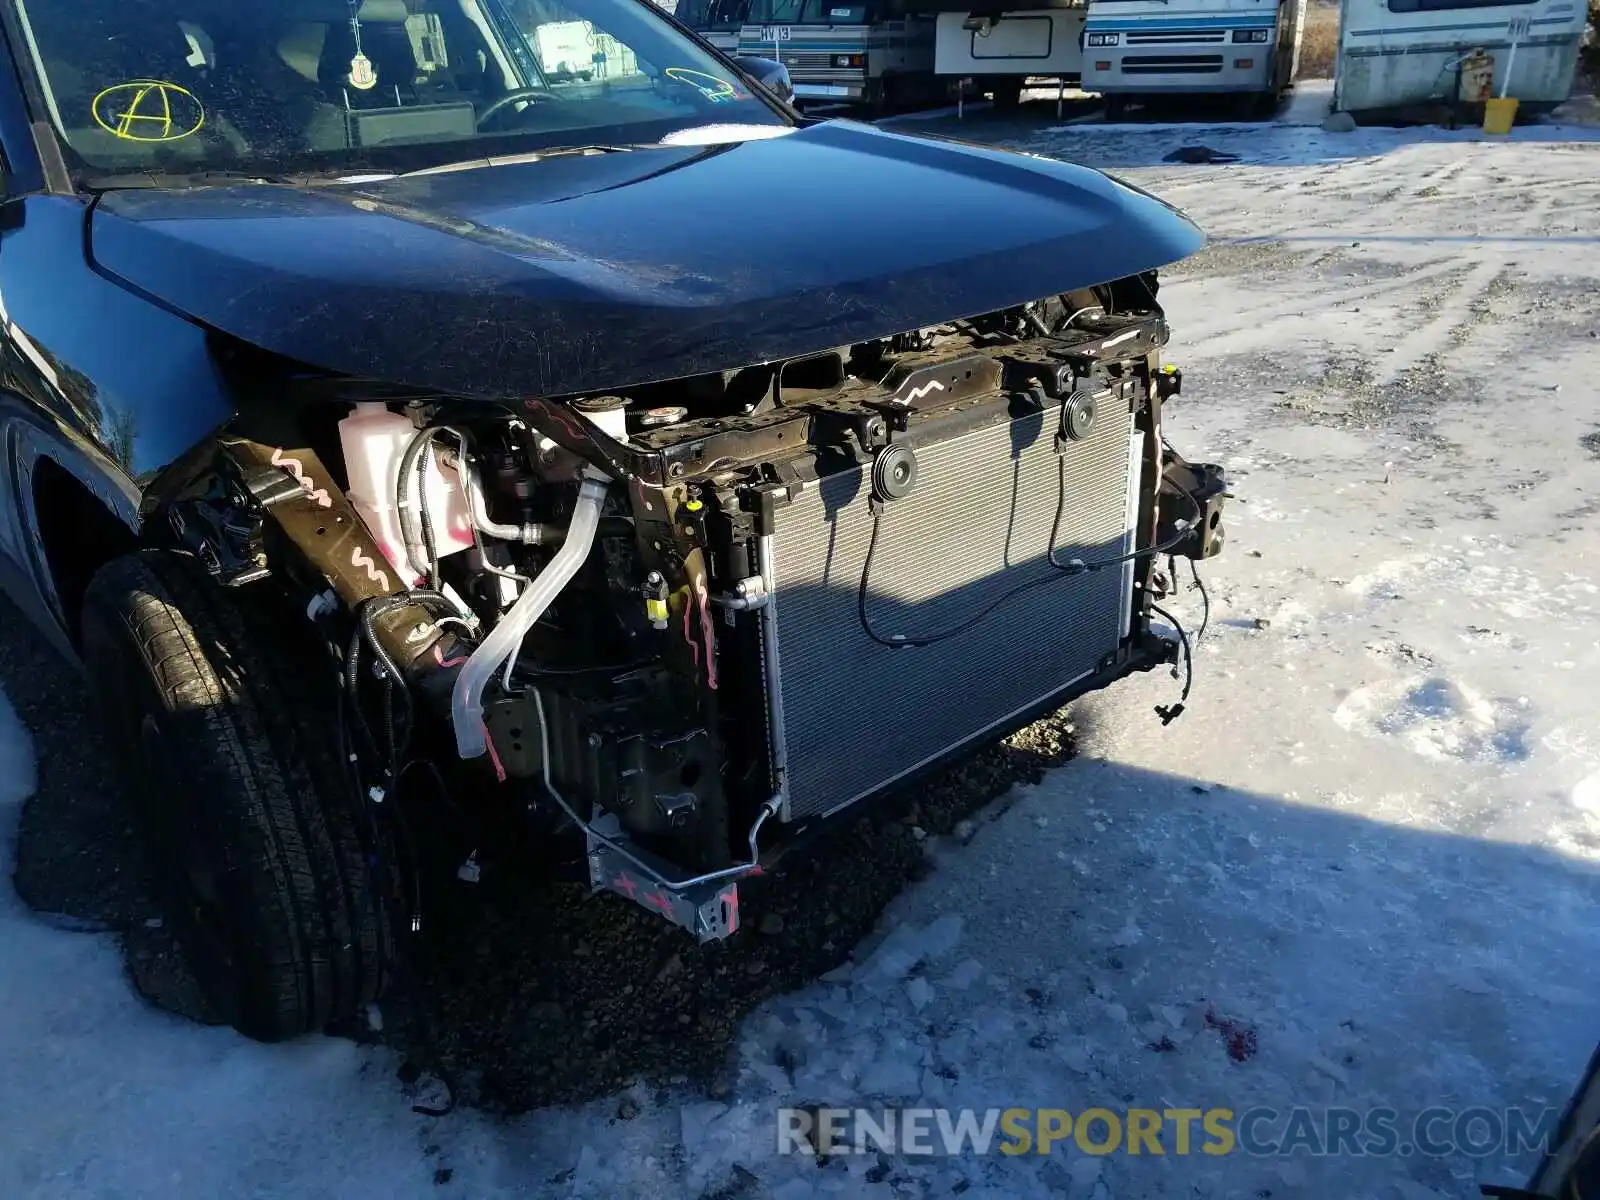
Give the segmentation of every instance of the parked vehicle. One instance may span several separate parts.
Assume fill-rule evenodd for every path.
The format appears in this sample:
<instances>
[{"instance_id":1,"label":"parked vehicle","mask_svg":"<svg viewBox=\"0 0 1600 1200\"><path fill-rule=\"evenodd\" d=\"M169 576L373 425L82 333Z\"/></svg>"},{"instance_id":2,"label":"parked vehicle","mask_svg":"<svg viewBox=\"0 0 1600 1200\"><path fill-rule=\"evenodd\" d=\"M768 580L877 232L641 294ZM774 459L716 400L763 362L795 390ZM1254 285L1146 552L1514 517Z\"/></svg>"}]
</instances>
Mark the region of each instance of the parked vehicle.
<instances>
[{"instance_id":1,"label":"parked vehicle","mask_svg":"<svg viewBox=\"0 0 1600 1200\"><path fill-rule=\"evenodd\" d=\"M1588 14L1583 0L1521 0L1515 3L1484 4L1477 0L1342 0L1340 41L1336 65L1334 107L1339 110L1379 118L1412 108L1462 99L1461 72L1481 54L1490 58L1489 95L1518 99L1521 113L1536 115L1553 109L1570 96Z\"/></svg>"},{"instance_id":2,"label":"parked vehicle","mask_svg":"<svg viewBox=\"0 0 1600 1200\"><path fill-rule=\"evenodd\" d=\"M989 5L973 10L971 0L908 0L936 12L935 71L941 78L968 81L975 90L990 93L997 107L1010 108L1018 104L1027 78L1044 78L1076 83L1081 78L1085 24L1089 9L1086 0L1060 0L1042 5L1038 0L1017 0L1015 5Z\"/></svg>"},{"instance_id":3,"label":"parked vehicle","mask_svg":"<svg viewBox=\"0 0 1600 1200\"><path fill-rule=\"evenodd\" d=\"M935 98L939 91L933 73L935 27L932 16L907 11L904 0L750 0L748 15L739 33L739 54L765 56L781 62L790 72L797 100L863 104L880 113L894 106Z\"/></svg>"},{"instance_id":4,"label":"parked vehicle","mask_svg":"<svg viewBox=\"0 0 1600 1200\"><path fill-rule=\"evenodd\" d=\"M751 0L680 0L675 16L712 45L729 54L737 53L740 29L746 22Z\"/></svg>"},{"instance_id":5,"label":"parked vehicle","mask_svg":"<svg viewBox=\"0 0 1600 1200\"><path fill-rule=\"evenodd\" d=\"M1306 0L1093 0L1086 27L1082 87L1105 96L1109 116L1120 116L1130 102L1188 95L1230 95L1236 97L1242 115L1261 114L1275 107L1292 84L1298 61Z\"/></svg>"},{"instance_id":6,"label":"parked vehicle","mask_svg":"<svg viewBox=\"0 0 1600 1200\"><path fill-rule=\"evenodd\" d=\"M117 742L180 937L210 1000L251 1037L286 1038L360 1011L422 920L423 866L441 858L462 881L545 871L543 850L568 847L592 890L613 892L708 940L739 929L739 883L830 821L1081 693L1183 657L1184 638L1162 611L1158 558L1213 555L1222 547L1222 471L1185 462L1163 437L1162 405L1182 384L1169 366L1156 271L1202 244L1195 225L1151 195L1079 166L835 121L801 122L653 5L639 0L363 0L353 21L345 0L3 0L0 136L6 167L0 215L0 578L52 641L81 663ZM539 26L577 20L629 52L627 72L546 74Z\"/></svg>"}]
</instances>

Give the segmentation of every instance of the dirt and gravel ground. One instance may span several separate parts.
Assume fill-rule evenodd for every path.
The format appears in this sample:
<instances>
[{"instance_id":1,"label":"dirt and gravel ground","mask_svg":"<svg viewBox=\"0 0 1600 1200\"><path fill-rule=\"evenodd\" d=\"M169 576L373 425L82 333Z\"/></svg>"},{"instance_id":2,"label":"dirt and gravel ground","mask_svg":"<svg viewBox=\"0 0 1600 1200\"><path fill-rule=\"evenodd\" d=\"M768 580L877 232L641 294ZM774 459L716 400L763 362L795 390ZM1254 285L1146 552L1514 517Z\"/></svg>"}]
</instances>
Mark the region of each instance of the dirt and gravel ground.
<instances>
[{"instance_id":1,"label":"dirt and gravel ground","mask_svg":"<svg viewBox=\"0 0 1600 1200\"><path fill-rule=\"evenodd\" d=\"M421 956L443 1062L457 1079L463 1101L502 1112L587 1100L634 1084L694 1081L716 1092L740 1021L758 1003L806 984L846 959L895 895L926 873L927 838L965 832L964 819L1020 782L1033 782L1072 755L1073 729L1062 711L975 755L837 832L744 892L748 935L705 948L644 911L572 884L552 884L489 872L481 886L457 885L438 897ZM39 788L23 809L15 884L25 901L66 928L120 932L130 981L150 1002L197 1020L208 1019L169 932L160 921L147 865L123 803L118 776L77 673L35 640L22 616L0 599L0 685L33 735L40 766ZM384 1035L425 1064L432 1062L421 1026L402 1010Z\"/></svg>"}]
</instances>

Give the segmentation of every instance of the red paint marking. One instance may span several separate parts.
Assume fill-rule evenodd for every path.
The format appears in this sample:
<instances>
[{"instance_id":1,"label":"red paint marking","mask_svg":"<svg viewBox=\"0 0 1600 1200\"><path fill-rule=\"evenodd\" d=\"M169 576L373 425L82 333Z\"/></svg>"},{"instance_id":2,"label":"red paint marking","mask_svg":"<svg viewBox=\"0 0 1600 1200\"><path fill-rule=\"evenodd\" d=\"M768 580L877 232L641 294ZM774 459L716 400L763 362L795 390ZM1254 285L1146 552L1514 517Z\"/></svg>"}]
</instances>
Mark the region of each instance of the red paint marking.
<instances>
[{"instance_id":1,"label":"red paint marking","mask_svg":"<svg viewBox=\"0 0 1600 1200\"><path fill-rule=\"evenodd\" d=\"M1246 1062L1255 1055L1258 1049L1258 1034L1254 1028L1232 1018L1219 1017L1209 1006L1204 1016L1206 1024L1221 1034L1229 1057L1233 1062Z\"/></svg>"},{"instance_id":2,"label":"red paint marking","mask_svg":"<svg viewBox=\"0 0 1600 1200\"><path fill-rule=\"evenodd\" d=\"M434 652L434 656L438 665L443 668L453 667L465 664L469 660L464 656L447 660L443 658L443 653L440 645L436 642L433 648Z\"/></svg>"},{"instance_id":3,"label":"red paint marking","mask_svg":"<svg viewBox=\"0 0 1600 1200\"><path fill-rule=\"evenodd\" d=\"M506 781L507 774L494 745L486 723L482 726L486 747L497 777L497 781L502 783Z\"/></svg>"},{"instance_id":4,"label":"red paint marking","mask_svg":"<svg viewBox=\"0 0 1600 1200\"><path fill-rule=\"evenodd\" d=\"M729 933L736 932L739 927L739 899L737 885L729 887L726 897L726 902L729 909Z\"/></svg>"},{"instance_id":5,"label":"red paint marking","mask_svg":"<svg viewBox=\"0 0 1600 1200\"><path fill-rule=\"evenodd\" d=\"M624 872L612 881L612 886L617 890L624 893L631 899L637 899L637 885L633 878Z\"/></svg>"},{"instance_id":6,"label":"red paint marking","mask_svg":"<svg viewBox=\"0 0 1600 1200\"><path fill-rule=\"evenodd\" d=\"M662 892L658 891L647 897L647 902L656 907L666 916L670 918L673 914L671 902Z\"/></svg>"}]
</instances>

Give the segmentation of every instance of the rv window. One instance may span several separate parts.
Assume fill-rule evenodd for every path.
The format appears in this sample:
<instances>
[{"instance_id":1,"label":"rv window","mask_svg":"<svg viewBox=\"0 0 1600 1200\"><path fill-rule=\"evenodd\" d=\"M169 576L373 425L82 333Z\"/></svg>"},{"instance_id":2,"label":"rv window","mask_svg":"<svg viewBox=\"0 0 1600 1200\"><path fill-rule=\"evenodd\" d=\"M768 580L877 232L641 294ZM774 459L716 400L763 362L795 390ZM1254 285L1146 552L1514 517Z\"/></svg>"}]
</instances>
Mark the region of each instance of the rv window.
<instances>
[{"instance_id":1,"label":"rv window","mask_svg":"<svg viewBox=\"0 0 1600 1200\"><path fill-rule=\"evenodd\" d=\"M754 0L751 6L749 20L760 23L809 24L869 24L875 20L870 5L860 0Z\"/></svg>"},{"instance_id":2,"label":"rv window","mask_svg":"<svg viewBox=\"0 0 1600 1200\"><path fill-rule=\"evenodd\" d=\"M1401 13L1424 12L1446 10L1520 6L1536 3L1538 0L1387 0L1387 6L1390 12Z\"/></svg>"},{"instance_id":3,"label":"rv window","mask_svg":"<svg viewBox=\"0 0 1600 1200\"><path fill-rule=\"evenodd\" d=\"M691 28L698 30L736 30L743 22L750 6L749 0L680 0L675 14Z\"/></svg>"},{"instance_id":4,"label":"rv window","mask_svg":"<svg viewBox=\"0 0 1600 1200\"><path fill-rule=\"evenodd\" d=\"M804 0L754 0L751 7L749 19L753 22L782 23L795 23L799 21L801 12L804 6Z\"/></svg>"}]
</instances>

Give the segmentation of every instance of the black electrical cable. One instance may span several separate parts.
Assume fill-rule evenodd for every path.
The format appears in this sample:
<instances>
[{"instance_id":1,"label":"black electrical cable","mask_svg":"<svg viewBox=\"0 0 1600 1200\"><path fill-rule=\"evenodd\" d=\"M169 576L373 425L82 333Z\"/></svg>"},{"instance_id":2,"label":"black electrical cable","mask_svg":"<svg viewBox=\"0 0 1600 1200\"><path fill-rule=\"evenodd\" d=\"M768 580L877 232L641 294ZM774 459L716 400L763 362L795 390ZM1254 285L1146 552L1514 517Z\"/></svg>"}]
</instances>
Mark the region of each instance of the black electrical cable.
<instances>
[{"instance_id":1,"label":"black electrical cable","mask_svg":"<svg viewBox=\"0 0 1600 1200\"><path fill-rule=\"evenodd\" d=\"M435 556L430 553L428 564L417 562L416 551L420 549L427 553L426 543L419 538L417 520L409 505L408 489L411 482L418 475L424 450L428 448L441 431L438 426L429 426L418 431L407 444L402 456L396 479L395 498L402 541L409 568L417 575L423 575L432 580L433 560ZM422 509L426 510L426 497L419 480L419 497Z\"/></svg>"},{"instance_id":2,"label":"black electrical cable","mask_svg":"<svg viewBox=\"0 0 1600 1200\"><path fill-rule=\"evenodd\" d=\"M1045 575L1023 582L999 596L982 609L956 625L936 633L919 636L880 634L872 625L867 609L870 576L880 534L882 502L874 498L869 501L872 513L872 525L857 596L858 621L863 631L875 642L890 648L923 648L954 638L974 627L1003 604L1021 594L1062 577L1055 575ZM1193 527L1186 525L1161 544L1109 559L1086 563L1079 560L1057 561L1055 547L1066 502L1065 458L1058 460L1058 500L1047 555L1047 564L1068 577L1081 575L1164 553L1190 535ZM1168 481L1186 498L1198 517L1203 511L1200 502L1187 490L1173 481Z\"/></svg>"},{"instance_id":3,"label":"black electrical cable","mask_svg":"<svg viewBox=\"0 0 1600 1200\"><path fill-rule=\"evenodd\" d=\"M427 482L435 457L432 436L424 446L417 468L418 491L420 497L418 515L421 536L427 559L427 578L430 588L438 589L441 584L438 548L427 496ZM402 489L405 482L402 476Z\"/></svg>"},{"instance_id":4,"label":"black electrical cable","mask_svg":"<svg viewBox=\"0 0 1600 1200\"><path fill-rule=\"evenodd\" d=\"M386 778L381 792L386 793L395 846L393 861L397 870L409 861L414 885L410 908L413 933L421 910L419 850L400 803L399 784L409 768L421 760L406 761L415 713L408 686L396 663L377 638L375 622L382 614L404 605L438 602L454 613L452 602L436 591L422 589L370 601L362 607L350 642L344 673L349 706L341 692L339 744L357 802L366 814L372 848L371 865L378 915L405 945L401 922L395 919L408 907L399 890L401 882L388 866L382 827L375 814L378 804L361 779L360 753L350 753L345 726L351 716L376 757L381 753L361 709L360 686L361 645L365 640L382 670L384 723L388 746ZM435 1117L445 1116L456 1108L459 1089L441 1053L434 1023L421 982L411 963L416 951L396 956L395 971L405 980L422 1032L424 1047L447 1094L444 1106L413 1105L414 1113ZM405 709L405 726L397 729L393 704L397 694ZM393 906L386 905L378 881L388 881ZM427 763L442 788L443 782L436 765Z\"/></svg>"},{"instance_id":5,"label":"black electrical cable","mask_svg":"<svg viewBox=\"0 0 1600 1200\"><path fill-rule=\"evenodd\" d=\"M1005 592L976 613L956 625L937 633L916 637L905 635L881 635L873 627L866 607L871 573L880 533L880 514L875 506L866 554L857 594L857 612L859 624L868 637L879 644L892 648L919 648L934 645L958 636L975 626L1003 604L1018 595L1047 583L1055 582L1058 576L1044 575L1027 581Z\"/></svg>"},{"instance_id":6,"label":"black electrical cable","mask_svg":"<svg viewBox=\"0 0 1600 1200\"><path fill-rule=\"evenodd\" d=\"M1130 552L1115 558L1086 563L1079 560L1057 561L1055 547L1064 513L1066 498L1065 458L1058 460L1058 502L1052 525L1049 550L1047 556L1049 565L1070 575L1090 573L1147 557L1158 557L1187 538L1193 530L1193 525L1184 525L1165 541L1155 546ZM1203 508L1197 498L1174 480L1164 479L1186 499L1197 518L1203 515Z\"/></svg>"},{"instance_id":7,"label":"black electrical cable","mask_svg":"<svg viewBox=\"0 0 1600 1200\"><path fill-rule=\"evenodd\" d=\"M393 696L397 691L403 703L404 719L408 733L413 719L413 708L408 687L401 671L378 637L375 623L379 617L398 608L415 604L420 593L402 593L369 601L362 606L358 620L360 632L365 639L375 659L382 669L387 696ZM391 780L401 748L394 740L391 727Z\"/></svg>"},{"instance_id":8,"label":"black electrical cable","mask_svg":"<svg viewBox=\"0 0 1600 1200\"><path fill-rule=\"evenodd\" d=\"M1171 706L1156 706L1155 711L1162 721L1162 725L1168 725L1184 712L1193 681L1193 660L1191 642L1183 627L1179 621L1159 605L1151 604L1150 609L1171 624L1177 632L1182 649L1184 664L1184 682L1178 703ZM1177 669L1175 665L1173 673L1176 677Z\"/></svg>"},{"instance_id":9,"label":"black electrical cable","mask_svg":"<svg viewBox=\"0 0 1600 1200\"><path fill-rule=\"evenodd\" d=\"M1209 594L1199 574L1196 560L1190 558L1189 562L1193 584L1200 593L1202 601L1202 617L1200 626L1193 638L1197 644L1202 638L1208 626L1211 604Z\"/></svg>"}]
</instances>

